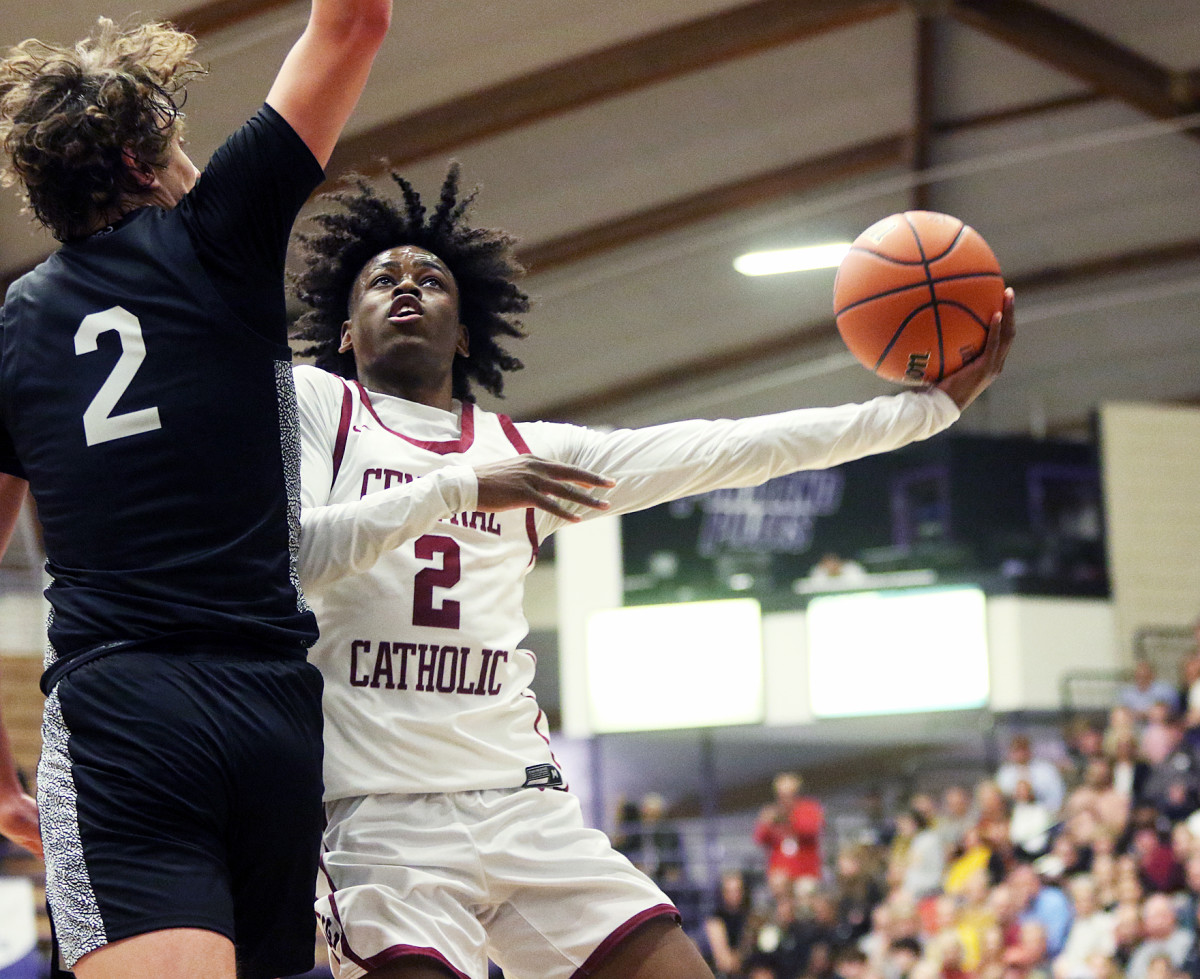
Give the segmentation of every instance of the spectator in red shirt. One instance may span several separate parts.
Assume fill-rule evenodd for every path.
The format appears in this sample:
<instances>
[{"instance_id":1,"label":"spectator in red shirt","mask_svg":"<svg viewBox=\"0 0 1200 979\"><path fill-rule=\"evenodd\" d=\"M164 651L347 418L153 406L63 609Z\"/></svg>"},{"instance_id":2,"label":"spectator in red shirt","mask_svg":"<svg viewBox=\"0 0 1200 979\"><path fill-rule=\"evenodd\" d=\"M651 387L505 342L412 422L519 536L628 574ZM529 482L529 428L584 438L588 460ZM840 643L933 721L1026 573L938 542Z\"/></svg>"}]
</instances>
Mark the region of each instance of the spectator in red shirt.
<instances>
[{"instance_id":1,"label":"spectator in red shirt","mask_svg":"<svg viewBox=\"0 0 1200 979\"><path fill-rule=\"evenodd\" d=\"M798 774L787 772L776 775L773 783L776 801L761 810L754 831L754 840L767 851L767 877L783 877L792 881L801 878L820 878L822 871L820 840L824 819L823 806L815 799L800 795L802 780Z\"/></svg>"},{"instance_id":2,"label":"spectator in red shirt","mask_svg":"<svg viewBox=\"0 0 1200 979\"><path fill-rule=\"evenodd\" d=\"M1184 885L1184 872L1170 845L1154 826L1141 826L1134 832L1131 851L1136 858L1138 875L1144 887L1150 892L1171 893Z\"/></svg>"}]
</instances>

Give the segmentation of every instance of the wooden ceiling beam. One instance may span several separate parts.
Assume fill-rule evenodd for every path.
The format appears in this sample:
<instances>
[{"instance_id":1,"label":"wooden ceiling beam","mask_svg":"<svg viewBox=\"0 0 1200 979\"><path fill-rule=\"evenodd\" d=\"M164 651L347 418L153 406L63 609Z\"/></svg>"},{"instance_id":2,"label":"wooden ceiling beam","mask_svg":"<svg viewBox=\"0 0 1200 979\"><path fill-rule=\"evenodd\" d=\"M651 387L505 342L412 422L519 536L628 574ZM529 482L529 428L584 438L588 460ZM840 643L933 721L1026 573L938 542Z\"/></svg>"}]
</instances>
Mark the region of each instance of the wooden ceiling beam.
<instances>
[{"instance_id":1,"label":"wooden ceiling beam","mask_svg":"<svg viewBox=\"0 0 1200 979\"><path fill-rule=\"evenodd\" d=\"M1179 73L1175 78L1176 98L1185 105L1200 106L1200 68L1191 71Z\"/></svg>"},{"instance_id":2,"label":"wooden ceiling beam","mask_svg":"<svg viewBox=\"0 0 1200 979\"><path fill-rule=\"evenodd\" d=\"M1095 104L1104 98L1097 93L1089 91L1028 103L994 111L967 116L940 119L935 124L935 132L939 135L946 135L972 129L979 129L1042 116Z\"/></svg>"},{"instance_id":3,"label":"wooden ceiling beam","mask_svg":"<svg viewBox=\"0 0 1200 979\"><path fill-rule=\"evenodd\" d=\"M613 385L535 409L527 416L539 420L573 422L597 412L611 410L626 403L666 391L681 390L700 382L761 363L770 363L779 359L822 349L836 333L836 325L831 320L798 328L776 336L757 339L751 344L732 348L647 373Z\"/></svg>"},{"instance_id":4,"label":"wooden ceiling beam","mask_svg":"<svg viewBox=\"0 0 1200 979\"><path fill-rule=\"evenodd\" d=\"M601 411L610 412L623 404L666 391L683 389L697 382L720 377L726 373L801 355L808 351L823 351L837 335L836 323L831 319L794 328L784 333L657 370L581 396L545 405L532 411L529 416L544 420L574 421ZM1162 268L1176 262L1200 260L1200 239L1192 239L1134 252L1097 258L1073 265L1048 268L1009 280L1018 296L1049 287L1076 286L1102 281L1115 274L1126 274Z\"/></svg>"},{"instance_id":5,"label":"wooden ceiling beam","mask_svg":"<svg viewBox=\"0 0 1200 979\"><path fill-rule=\"evenodd\" d=\"M904 163L908 153L908 139L901 134L699 192L644 211L519 249L518 257L531 272L542 272L688 225L737 211L764 205L815 190L829 184Z\"/></svg>"},{"instance_id":6,"label":"wooden ceiling beam","mask_svg":"<svg viewBox=\"0 0 1200 979\"><path fill-rule=\"evenodd\" d=\"M1032 291L1049 287L1072 286L1102 281L1110 276L1155 270L1179 262L1200 260L1200 238L1160 245L1130 253L1101 257L1065 266L1052 266L1024 276L1010 283L1016 289Z\"/></svg>"},{"instance_id":7,"label":"wooden ceiling beam","mask_svg":"<svg viewBox=\"0 0 1200 979\"><path fill-rule=\"evenodd\" d=\"M351 169L366 173L377 172L381 157L398 166L637 89L900 10L904 5L896 0L760 0L681 25L677 25L516 78L384 124L340 141L328 169L332 173Z\"/></svg>"},{"instance_id":8,"label":"wooden ceiling beam","mask_svg":"<svg viewBox=\"0 0 1200 979\"><path fill-rule=\"evenodd\" d=\"M544 272L695 223L814 191L831 184L906 163L910 157L909 136L896 134L885 138L711 188L623 217L518 248L518 259L532 272ZM29 269L23 267L0 272L0 289L4 289Z\"/></svg>"},{"instance_id":9,"label":"wooden ceiling beam","mask_svg":"<svg viewBox=\"0 0 1200 979\"><path fill-rule=\"evenodd\" d=\"M1186 98L1181 98L1180 86L1171 72L1154 62L1071 19L1030 0L950 0L949 12L958 21L1010 45L1078 79L1097 91L1135 106L1156 118L1172 118L1196 109L1197 99L1195 90L1188 91Z\"/></svg>"},{"instance_id":10,"label":"wooden ceiling beam","mask_svg":"<svg viewBox=\"0 0 1200 979\"><path fill-rule=\"evenodd\" d=\"M185 10L169 18L174 25L200 39L236 25L297 2L297 0L215 0Z\"/></svg>"},{"instance_id":11,"label":"wooden ceiling beam","mask_svg":"<svg viewBox=\"0 0 1200 979\"><path fill-rule=\"evenodd\" d=\"M916 172L926 171L933 164L933 144L936 107L938 56L938 21L934 14L918 13L916 24L914 83L915 88L911 167ZM926 182L920 182L912 187L910 204L913 209L924 210L932 209L930 187Z\"/></svg>"},{"instance_id":12,"label":"wooden ceiling beam","mask_svg":"<svg viewBox=\"0 0 1200 979\"><path fill-rule=\"evenodd\" d=\"M715 188L610 222L524 247L518 253L528 268L542 272L699 221L742 208L763 206L780 197L816 191L825 182L830 183L908 161L908 136L896 135L816 160L799 162L780 169ZM999 124L1015 118L1030 117L1087 103L1096 97L1083 95L1022 106L990 115L938 122L936 132L941 135L964 129ZM32 269L32 264L0 269L0 295L21 275Z\"/></svg>"}]
</instances>

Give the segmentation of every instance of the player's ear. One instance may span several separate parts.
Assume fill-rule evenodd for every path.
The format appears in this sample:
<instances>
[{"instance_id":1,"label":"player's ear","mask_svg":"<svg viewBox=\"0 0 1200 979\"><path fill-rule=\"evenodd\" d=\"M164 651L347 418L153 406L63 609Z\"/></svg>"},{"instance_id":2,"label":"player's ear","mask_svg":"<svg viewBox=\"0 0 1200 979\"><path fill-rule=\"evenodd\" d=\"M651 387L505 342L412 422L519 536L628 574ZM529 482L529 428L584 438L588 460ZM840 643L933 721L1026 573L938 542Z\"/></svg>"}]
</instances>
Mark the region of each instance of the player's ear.
<instances>
[{"instance_id":1,"label":"player's ear","mask_svg":"<svg viewBox=\"0 0 1200 979\"><path fill-rule=\"evenodd\" d=\"M153 167L149 167L139 160L127 145L122 151L122 159L128 170L140 187L144 190L151 190L157 182L157 175Z\"/></svg>"},{"instance_id":2,"label":"player's ear","mask_svg":"<svg viewBox=\"0 0 1200 979\"><path fill-rule=\"evenodd\" d=\"M342 323L341 340L338 349L338 353L345 353L351 350L353 346L350 327L351 327L351 321L347 320Z\"/></svg>"},{"instance_id":3,"label":"player's ear","mask_svg":"<svg viewBox=\"0 0 1200 979\"><path fill-rule=\"evenodd\" d=\"M461 323L459 325L459 337L456 346L456 353L465 358L469 357L469 335L466 326Z\"/></svg>"}]
</instances>

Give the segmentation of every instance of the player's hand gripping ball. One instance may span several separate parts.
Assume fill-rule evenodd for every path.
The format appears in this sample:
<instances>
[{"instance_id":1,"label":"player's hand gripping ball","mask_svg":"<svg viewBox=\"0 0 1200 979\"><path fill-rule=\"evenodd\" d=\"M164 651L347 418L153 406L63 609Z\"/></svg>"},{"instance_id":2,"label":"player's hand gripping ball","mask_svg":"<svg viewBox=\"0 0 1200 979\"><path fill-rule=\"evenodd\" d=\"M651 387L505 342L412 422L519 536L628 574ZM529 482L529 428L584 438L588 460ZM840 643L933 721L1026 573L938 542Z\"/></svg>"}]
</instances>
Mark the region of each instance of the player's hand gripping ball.
<instances>
[{"instance_id":1,"label":"player's hand gripping ball","mask_svg":"<svg viewBox=\"0 0 1200 979\"><path fill-rule=\"evenodd\" d=\"M927 211L909 211L884 218L861 233L839 266L834 285L834 310L838 329L849 350L865 366L886 380L917 385L937 382L980 354L994 315L1002 310L1004 284L997 259L979 233L951 215Z\"/></svg>"}]
</instances>

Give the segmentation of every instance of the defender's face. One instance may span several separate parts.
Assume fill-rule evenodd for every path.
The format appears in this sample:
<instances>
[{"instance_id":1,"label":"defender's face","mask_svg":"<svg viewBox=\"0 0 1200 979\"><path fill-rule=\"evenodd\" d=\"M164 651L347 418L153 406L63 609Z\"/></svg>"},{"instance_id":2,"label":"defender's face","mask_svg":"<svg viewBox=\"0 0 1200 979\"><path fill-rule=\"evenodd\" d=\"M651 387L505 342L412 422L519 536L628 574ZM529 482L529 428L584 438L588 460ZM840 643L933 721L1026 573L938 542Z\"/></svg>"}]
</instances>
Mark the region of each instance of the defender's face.
<instances>
[{"instance_id":1,"label":"defender's face","mask_svg":"<svg viewBox=\"0 0 1200 979\"><path fill-rule=\"evenodd\" d=\"M174 207L195 185L199 177L200 173L183 149L182 141L177 135L171 142L165 169L157 171L156 180L157 190L168 207Z\"/></svg>"},{"instance_id":2,"label":"defender's face","mask_svg":"<svg viewBox=\"0 0 1200 979\"><path fill-rule=\"evenodd\" d=\"M353 350L360 378L375 389L410 397L409 389L448 386L455 355L468 355L466 328L459 321L459 289L447 266L434 254L418 247L405 245L384 250L366 263L355 281L350 300L350 319L343 325L341 351Z\"/></svg>"},{"instance_id":3,"label":"defender's face","mask_svg":"<svg viewBox=\"0 0 1200 979\"><path fill-rule=\"evenodd\" d=\"M177 131L170 142L164 161L149 168L139 163L128 150L124 158L141 190L136 193L126 195L115 214L101 214L96 216L96 228L131 210L146 206L156 206L166 209L173 209L196 184L200 173L183 149L183 142Z\"/></svg>"}]
</instances>

